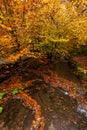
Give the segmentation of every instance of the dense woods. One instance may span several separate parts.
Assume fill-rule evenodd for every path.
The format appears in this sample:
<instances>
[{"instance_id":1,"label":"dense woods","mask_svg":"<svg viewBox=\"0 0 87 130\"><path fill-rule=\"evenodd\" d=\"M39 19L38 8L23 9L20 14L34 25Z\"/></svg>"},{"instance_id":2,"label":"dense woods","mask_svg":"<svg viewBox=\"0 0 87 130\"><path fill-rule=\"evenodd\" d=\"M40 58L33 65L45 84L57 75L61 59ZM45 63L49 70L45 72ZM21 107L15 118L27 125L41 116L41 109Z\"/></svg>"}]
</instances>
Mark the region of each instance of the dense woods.
<instances>
[{"instance_id":1,"label":"dense woods","mask_svg":"<svg viewBox=\"0 0 87 130\"><path fill-rule=\"evenodd\" d=\"M67 130L87 130L87 73L87 0L0 0L0 130Z\"/></svg>"},{"instance_id":2,"label":"dense woods","mask_svg":"<svg viewBox=\"0 0 87 130\"><path fill-rule=\"evenodd\" d=\"M25 53L33 52L38 51L42 53L54 56L58 55L61 56L69 56L74 50L78 49L82 46L86 46L87 44L87 2L84 0L85 1L77 0L71 1L65 0L67 1L54 0L48 1L50 0L12 0L7 1L5 0L1 0L0 5L0 45L1 55L5 57L8 57L15 53L20 53L21 50L22 52L21 56Z\"/></svg>"}]
</instances>

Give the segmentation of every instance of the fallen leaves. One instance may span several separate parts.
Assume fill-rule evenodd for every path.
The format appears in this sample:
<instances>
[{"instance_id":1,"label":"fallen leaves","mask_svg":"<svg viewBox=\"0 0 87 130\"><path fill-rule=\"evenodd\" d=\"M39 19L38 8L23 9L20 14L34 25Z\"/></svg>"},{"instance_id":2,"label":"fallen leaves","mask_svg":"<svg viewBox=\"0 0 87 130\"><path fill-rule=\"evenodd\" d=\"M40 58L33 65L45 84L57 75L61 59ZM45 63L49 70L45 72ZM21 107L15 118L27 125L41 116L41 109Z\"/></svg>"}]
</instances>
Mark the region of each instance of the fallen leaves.
<instances>
[{"instance_id":1,"label":"fallen leaves","mask_svg":"<svg viewBox=\"0 0 87 130\"><path fill-rule=\"evenodd\" d=\"M77 89L78 87L76 83L75 85L75 83L68 80L64 78L60 77L59 77L57 73L50 69L49 70L49 66L45 66L47 65L43 66L43 70L42 68L38 68L37 70L31 70L34 72L32 73L39 74L44 78L45 83L49 84L52 88L53 87L58 88L56 87L61 88L62 88L62 89L67 91L70 97L81 100L81 102L85 102L86 103L87 102L85 98L82 94L78 93Z\"/></svg>"},{"instance_id":2,"label":"fallen leaves","mask_svg":"<svg viewBox=\"0 0 87 130\"><path fill-rule=\"evenodd\" d=\"M0 84L0 87L2 91L5 91L8 92L6 91L10 92L14 90L15 89L19 89L17 88L21 87L21 77L19 76L13 76L8 79L4 81L2 81L4 82Z\"/></svg>"},{"instance_id":3,"label":"fallen leaves","mask_svg":"<svg viewBox=\"0 0 87 130\"><path fill-rule=\"evenodd\" d=\"M76 120L72 119L71 121L75 126L77 124Z\"/></svg>"},{"instance_id":4,"label":"fallen leaves","mask_svg":"<svg viewBox=\"0 0 87 130\"><path fill-rule=\"evenodd\" d=\"M80 63L85 70L86 72L87 68L87 56L77 56L79 57L76 56L75 55L74 60Z\"/></svg>"},{"instance_id":5,"label":"fallen leaves","mask_svg":"<svg viewBox=\"0 0 87 130\"><path fill-rule=\"evenodd\" d=\"M41 66L36 69L30 69L29 71L28 65L26 68L21 65L21 67L20 67L18 72L17 72L16 76L14 75L5 81L1 84L0 85L1 89L7 91L9 91L11 93L14 89L18 89L20 88L19 93L15 95L14 95L17 99L17 97L22 98L24 102L22 103L26 106L27 106L35 112L35 120L32 121L32 126L31 130L37 129L39 130L43 130L44 128L45 123L44 118L41 113L41 108L39 104L38 104L36 100L32 99L30 96L25 93L25 90L24 92L20 91L21 90L22 90L21 86L23 86L25 89L28 85L29 86L34 83L38 78L39 81L43 81L42 80L51 87L53 87L58 88L56 87L62 88L62 89L67 91L68 92L70 97L77 98L82 102L86 102L85 98L80 94L77 93L77 88L76 84L75 84L72 82L68 80L61 77L59 77L59 75L51 69L50 69L49 65L47 65L43 63L42 62L42 66ZM18 76L18 74L21 75L21 71L23 71L24 73L22 74L26 73L26 78L27 77L28 77L31 71L32 73L40 75L40 78L37 77L36 79L33 78L23 82L22 78L24 77ZM39 90L41 89L39 85L36 85L35 88L37 91L41 91ZM71 121L75 124L77 122ZM48 108L49 111L52 111L50 110L52 109ZM25 73L25 68L26 69L27 73L26 71ZM22 67L22 70L21 69ZM64 109L65 111L65 108Z\"/></svg>"},{"instance_id":6,"label":"fallen leaves","mask_svg":"<svg viewBox=\"0 0 87 130\"><path fill-rule=\"evenodd\" d=\"M20 93L14 96L17 97L22 98L24 102L22 103L26 106L27 106L34 111L35 111L35 120L32 121L32 125L33 125L31 128L31 130L38 129L39 130L43 130L44 126L44 117L42 117L41 113L41 109L40 105L38 105L37 101L36 101L29 96L25 93L21 91L20 92Z\"/></svg>"}]
</instances>

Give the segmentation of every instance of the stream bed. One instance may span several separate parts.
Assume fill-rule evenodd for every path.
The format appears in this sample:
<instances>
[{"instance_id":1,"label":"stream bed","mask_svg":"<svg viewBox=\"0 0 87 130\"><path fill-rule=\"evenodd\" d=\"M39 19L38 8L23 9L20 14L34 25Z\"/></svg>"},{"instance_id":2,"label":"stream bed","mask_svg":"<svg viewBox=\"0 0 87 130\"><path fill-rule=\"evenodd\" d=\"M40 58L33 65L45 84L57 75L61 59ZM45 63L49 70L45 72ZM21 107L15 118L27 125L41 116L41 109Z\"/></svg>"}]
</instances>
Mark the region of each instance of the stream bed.
<instances>
[{"instance_id":1,"label":"stream bed","mask_svg":"<svg viewBox=\"0 0 87 130\"><path fill-rule=\"evenodd\" d=\"M77 105L78 105L75 100L71 100L73 99L68 96L69 95L64 95L59 89L51 88L45 84L42 84L41 90L39 92L35 91L31 95L32 98L36 100L41 107L42 113L45 119L45 125L44 130L87 130L87 119L84 115L77 112ZM32 123L33 118L34 120L34 114L29 108L25 107L22 105L22 101L18 99L11 99L5 104L3 113L0 116L0 130L30 130ZM28 95L28 90L27 93Z\"/></svg>"},{"instance_id":2,"label":"stream bed","mask_svg":"<svg viewBox=\"0 0 87 130\"><path fill-rule=\"evenodd\" d=\"M71 97L69 97L68 92L61 89L57 87L58 88L55 88L46 83L45 82L41 76L39 74L35 75L31 75L29 71L30 78L34 80L35 79L36 79L34 83L33 81L33 84L26 87L25 86L24 92L28 95L32 97L33 99L37 101L37 102L41 107L41 113L45 120L45 125L44 130L87 130L87 117L86 109L87 111L87 106L83 104L78 104L78 102L74 99ZM4 104L4 109L2 113L0 115L0 130L30 130L32 123L32 122L34 119L34 112L30 109L28 107L24 106L21 99L17 99L12 97L10 97L8 101ZM55 65L54 66L54 71L56 71L60 77L66 78L67 79L73 82L77 83L77 84L80 89L80 83L78 79L72 74L67 63L65 62L59 62L59 64ZM27 77L25 74L24 76L24 71L22 72L20 71L21 72L17 75L21 75L21 73L23 73L22 81L25 82L25 80L30 80L28 76L28 70L27 73ZM37 86L39 86L39 89L37 89ZM35 78L38 77L39 79L39 80ZM17 71L18 73L18 70L16 70ZM84 110L83 108L84 105ZM34 129L37 130L39 129Z\"/></svg>"}]
</instances>

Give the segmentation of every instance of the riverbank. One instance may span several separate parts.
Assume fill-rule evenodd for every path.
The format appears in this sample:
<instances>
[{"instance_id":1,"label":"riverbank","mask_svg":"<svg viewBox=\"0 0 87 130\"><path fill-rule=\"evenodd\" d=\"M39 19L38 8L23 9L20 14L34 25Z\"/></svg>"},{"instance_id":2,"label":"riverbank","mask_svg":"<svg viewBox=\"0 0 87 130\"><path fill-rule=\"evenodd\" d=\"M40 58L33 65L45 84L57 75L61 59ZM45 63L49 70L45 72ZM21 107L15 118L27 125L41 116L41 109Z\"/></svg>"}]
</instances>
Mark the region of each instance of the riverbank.
<instances>
[{"instance_id":1,"label":"riverbank","mask_svg":"<svg viewBox=\"0 0 87 130\"><path fill-rule=\"evenodd\" d=\"M74 130L78 130L78 129L82 130L86 130L87 126L87 121L85 116L85 113L78 113L81 112L77 110L78 106L83 109L83 105L80 104L82 103L86 103L86 98L84 94L78 92L77 86L79 88L81 84L80 83L78 79L74 76L66 61L59 61L55 64L49 64L49 63L46 58L43 62L43 58L39 60L30 58L29 59L25 59L20 62L15 63L13 66L11 63L9 67L3 66L7 69L1 69L0 73L2 74L0 75L4 74L5 78L2 78L0 85L0 91L6 93L1 101L0 99L0 103L3 108L4 108L2 114L0 114L0 126L2 130L7 129L11 130L16 128L16 130L26 130L30 129L34 122L35 118L35 109L32 109L31 104L32 106L31 102L29 107L25 107L27 106L27 104L23 105L23 102L19 99L23 99L23 96L20 95L19 98L12 98L16 95L12 95L12 93L15 89L19 91L18 93L20 93L19 88L23 88L24 89L20 91L22 91L27 95L31 97L41 108L41 114L42 115L38 114L44 117L44 123L45 125L44 130L67 130L65 129ZM41 130L40 129L39 123L38 126L37 130ZM32 111L30 115L30 117L28 111ZM4 73L8 72L6 75ZM33 103L33 108L35 107ZM19 101L19 106L16 104L18 104ZM17 105L17 109L15 106Z\"/></svg>"}]
</instances>

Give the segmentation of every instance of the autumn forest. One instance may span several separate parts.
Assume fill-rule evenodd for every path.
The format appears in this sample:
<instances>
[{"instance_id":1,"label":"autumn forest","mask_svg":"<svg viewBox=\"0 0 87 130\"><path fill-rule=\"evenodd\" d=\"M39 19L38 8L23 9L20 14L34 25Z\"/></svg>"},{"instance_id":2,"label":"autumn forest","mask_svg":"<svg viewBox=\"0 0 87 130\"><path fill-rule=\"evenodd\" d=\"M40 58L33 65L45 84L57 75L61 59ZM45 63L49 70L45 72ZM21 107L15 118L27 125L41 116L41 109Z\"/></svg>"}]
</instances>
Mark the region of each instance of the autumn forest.
<instances>
[{"instance_id":1,"label":"autumn forest","mask_svg":"<svg viewBox=\"0 0 87 130\"><path fill-rule=\"evenodd\" d=\"M87 130L87 0L0 0L0 130Z\"/></svg>"}]
</instances>

